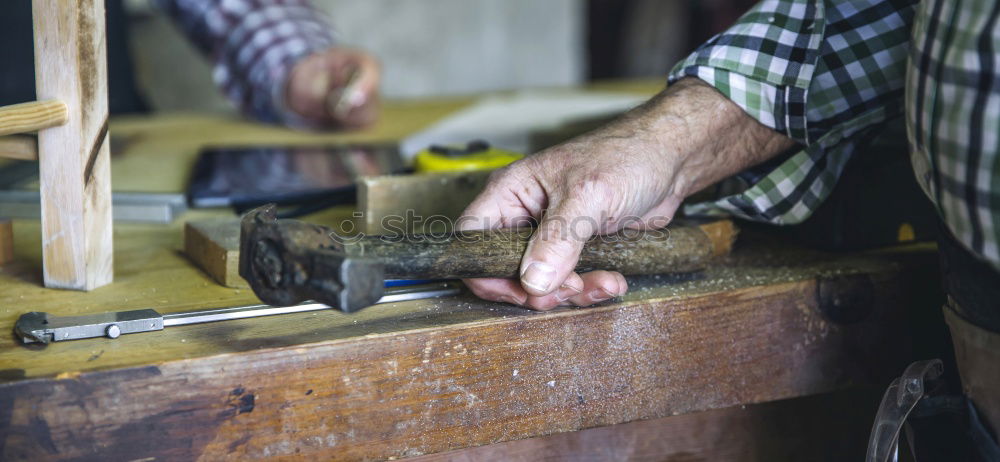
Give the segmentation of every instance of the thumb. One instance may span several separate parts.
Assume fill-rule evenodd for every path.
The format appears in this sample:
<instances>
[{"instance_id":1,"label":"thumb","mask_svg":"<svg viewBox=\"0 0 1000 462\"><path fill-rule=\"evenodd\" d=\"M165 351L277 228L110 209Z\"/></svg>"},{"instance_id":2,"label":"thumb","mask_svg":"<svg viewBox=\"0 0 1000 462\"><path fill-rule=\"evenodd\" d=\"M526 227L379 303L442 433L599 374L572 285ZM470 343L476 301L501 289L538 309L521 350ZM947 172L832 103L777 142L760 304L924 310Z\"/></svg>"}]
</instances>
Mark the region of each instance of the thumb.
<instances>
[{"instance_id":1,"label":"thumb","mask_svg":"<svg viewBox=\"0 0 1000 462\"><path fill-rule=\"evenodd\" d=\"M528 293L535 296L543 296L558 290L563 282L570 276L577 263L584 244L598 229L598 211L593 204L581 199L568 199L549 208L531 238L521 262L520 273L521 284Z\"/></svg>"}]
</instances>

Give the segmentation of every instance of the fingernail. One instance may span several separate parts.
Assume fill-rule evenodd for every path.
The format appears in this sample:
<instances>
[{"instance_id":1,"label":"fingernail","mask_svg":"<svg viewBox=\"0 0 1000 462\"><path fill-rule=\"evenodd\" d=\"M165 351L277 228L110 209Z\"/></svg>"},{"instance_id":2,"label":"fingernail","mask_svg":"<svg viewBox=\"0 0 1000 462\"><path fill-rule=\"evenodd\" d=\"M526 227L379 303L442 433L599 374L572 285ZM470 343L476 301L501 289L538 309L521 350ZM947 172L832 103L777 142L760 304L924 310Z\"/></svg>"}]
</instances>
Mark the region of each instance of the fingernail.
<instances>
[{"instance_id":1,"label":"fingernail","mask_svg":"<svg viewBox=\"0 0 1000 462\"><path fill-rule=\"evenodd\" d=\"M619 294L611 292L602 287L601 289L600 287L601 292L602 292L607 295L608 298L611 298L619 296Z\"/></svg>"},{"instance_id":2,"label":"fingernail","mask_svg":"<svg viewBox=\"0 0 1000 462\"><path fill-rule=\"evenodd\" d=\"M602 288L600 289L596 289L589 293L590 298L596 301L601 301L609 299L614 297L614 295L610 294Z\"/></svg>"},{"instance_id":3,"label":"fingernail","mask_svg":"<svg viewBox=\"0 0 1000 462\"><path fill-rule=\"evenodd\" d=\"M580 292L573 292L566 289L561 289L556 293L556 298L560 303L564 302L573 296L577 295Z\"/></svg>"},{"instance_id":4,"label":"fingernail","mask_svg":"<svg viewBox=\"0 0 1000 462\"><path fill-rule=\"evenodd\" d=\"M581 287L576 287L573 285L566 282L565 282L559 286L561 287L559 288L570 289L578 293L582 292L583 288Z\"/></svg>"},{"instance_id":5,"label":"fingernail","mask_svg":"<svg viewBox=\"0 0 1000 462\"><path fill-rule=\"evenodd\" d=\"M555 269L550 265L540 262L532 262L521 275L521 280L524 285L541 292L548 292L553 282L555 275Z\"/></svg>"},{"instance_id":6,"label":"fingernail","mask_svg":"<svg viewBox=\"0 0 1000 462\"><path fill-rule=\"evenodd\" d=\"M333 106L332 112L335 117L340 118L346 118L350 112L352 110L364 104L365 100L365 94L359 89L353 89L349 88L341 92L340 96Z\"/></svg>"},{"instance_id":7,"label":"fingernail","mask_svg":"<svg viewBox=\"0 0 1000 462\"><path fill-rule=\"evenodd\" d=\"M520 302L509 296L504 295L499 298L502 302L519 306L524 304L524 301L520 301Z\"/></svg>"},{"instance_id":8,"label":"fingernail","mask_svg":"<svg viewBox=\"0 0 1000 462\"><path fill-rule=\"evenodd\" d=\"M564 302L569 298L579 294L582 292L582 289L577 288L564 284L560 286L560 290L556 294L556 299L560 302Z\"/></svg>"},{"instance_id":9,"label":"fingernail","mask_svg":"<svg viewBox=\"0 0 1000 462\"><path fill-rule=\"evenodd\" d=\"M360 72L355 68L348 77L347 82L339 93L336 100L330 99L331 113L338 118L344 118L349 114L351 110L364 104L366 96L359 85L360 80L359 78Z\"/></svg>"}]
</instances>

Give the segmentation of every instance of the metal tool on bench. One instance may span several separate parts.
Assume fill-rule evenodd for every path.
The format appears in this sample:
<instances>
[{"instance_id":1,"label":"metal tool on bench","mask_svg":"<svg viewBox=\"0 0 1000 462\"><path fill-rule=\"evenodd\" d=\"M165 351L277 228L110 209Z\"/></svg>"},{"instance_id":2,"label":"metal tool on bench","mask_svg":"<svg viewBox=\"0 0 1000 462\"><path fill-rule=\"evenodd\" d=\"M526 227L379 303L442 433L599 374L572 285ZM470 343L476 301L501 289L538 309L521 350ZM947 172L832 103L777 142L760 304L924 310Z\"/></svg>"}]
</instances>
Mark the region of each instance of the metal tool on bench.
<instances>
[{"instance_id":1,"label":"metal tool on bench","mask_svg":"<svg viewBox=\"0 0 1000 462\"><path fill-rule=\"evenodd\" d=\"M324 310L331 307L321 303L309 302L290 306L254 305L174 313L162 315L153 309L145 309L77 316L56 316L42 312L31 312L22 315L15 324L15 334L25 343L43 343L101 337L116 338L124 334L158 331L168 327L285 314ZM385 294L375 303L388 303L427 298L454 295L460 292L460 285L454 281L385 288Z\"/></svg>"},{"instance_id":2,"label":"metal tool on bench","mask_svg":"<svg viewBox=\"0 0 1000 462\"><path fill-rule=\"evenodd\" d=\"M277 220L274 205L267 205L248 212L242 219L239 266L240 274L263 302L278 305L289 305L305 300L317 300L349 313L370 305L382 296L384 279L443 279L489 277L516 277L521 258L534 229L525 228L454 232L446 235L415 235L340 237L330 228L293 220ZM685 225L675 225L661 230L645 231L628 230L617 234L595 237L585 244L576 269L581 272L597 269L614 270L627 275L690 272L704 269L714 258L729 253L736 235L735 225L728 219Z\"/></svg>"},{"instance_id":3,"label":"metal tool on bench","mask_svg":"<svg viewBox=\"0 0 1000 462\"><path fill-rule=\"evenodd\" d=\"M112 196L112 209L113 219L117 222L150 223L170 223L187 209L186 198L181 194L122 192L114 192ZM37 190L0 190L0 217L23 219L36 219L41 217L40 194Z\"/></svg>"}]
</instances>

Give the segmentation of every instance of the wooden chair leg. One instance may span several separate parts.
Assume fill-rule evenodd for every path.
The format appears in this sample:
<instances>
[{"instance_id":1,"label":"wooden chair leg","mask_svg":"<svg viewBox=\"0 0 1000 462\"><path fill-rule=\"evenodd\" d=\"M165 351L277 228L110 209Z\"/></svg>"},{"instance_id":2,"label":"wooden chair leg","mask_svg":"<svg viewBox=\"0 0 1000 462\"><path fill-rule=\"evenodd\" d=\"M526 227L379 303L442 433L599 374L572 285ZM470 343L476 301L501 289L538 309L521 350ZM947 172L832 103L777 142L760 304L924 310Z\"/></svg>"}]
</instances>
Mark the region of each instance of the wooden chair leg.
<instances>
[{"instance_id":1,"label":"wooden chair leg","mask_svg":"<svg viewBox=\"0 0 1000 462\"><path fill-rule=\"evenodd\" d=\"M65 103L68 112L65 124L40 130L38 134L38 152L40 172L44 282L47 287L88 290L107 284L112 281L112 222L108 127L107 79L104 0L32 0L37 98L41 100L56 100Z\"/></svg>"}]
</instances>

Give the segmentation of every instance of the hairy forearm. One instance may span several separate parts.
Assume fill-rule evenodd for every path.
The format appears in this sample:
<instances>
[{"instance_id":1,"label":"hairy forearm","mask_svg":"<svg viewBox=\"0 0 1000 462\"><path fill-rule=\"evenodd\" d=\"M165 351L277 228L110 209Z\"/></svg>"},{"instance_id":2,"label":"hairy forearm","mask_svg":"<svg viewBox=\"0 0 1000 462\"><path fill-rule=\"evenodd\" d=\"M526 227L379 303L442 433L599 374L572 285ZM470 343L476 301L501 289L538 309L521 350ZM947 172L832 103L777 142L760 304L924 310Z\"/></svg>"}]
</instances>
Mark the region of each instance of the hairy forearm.
<instances>
[{"instance_id":1,"label":"hairy forearm","mask_svg":"<svg viewBox=\"0 0 1000 462\"><path fill-rule=\"evenodd\" d=\"M759 123L714 88L695 78L686 78L677 82L641 106L631 111L614 123L612 129L630 132L621 136L640 135L658 145L664 164L668 166L664 171L671 188L669 195L682 199L697 191L748 168L761 163L793 147L795 141Z\"/></svg>"}]
</instances>

